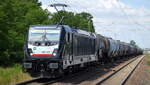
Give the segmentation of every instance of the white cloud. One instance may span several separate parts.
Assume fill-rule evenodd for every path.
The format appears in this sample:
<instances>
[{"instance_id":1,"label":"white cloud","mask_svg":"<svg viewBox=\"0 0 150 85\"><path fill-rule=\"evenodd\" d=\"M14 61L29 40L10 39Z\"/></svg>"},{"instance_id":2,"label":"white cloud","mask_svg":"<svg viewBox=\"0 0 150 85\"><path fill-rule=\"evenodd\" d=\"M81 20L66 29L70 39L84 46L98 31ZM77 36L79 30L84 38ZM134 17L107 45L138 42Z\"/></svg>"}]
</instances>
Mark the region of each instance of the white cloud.
<instances>
[{"instance_id":1,"label":"white cloud","mask_svg":"<svg viewBox=\"0 0 150 85\"><path fill-rule=\"evenodd\" d=\"M142 6L143 7L137 8L136 8L132 6L121 2L122 1L116 0L56 0L49 2L47 1L49 0L39 0L43 2L42 8L46 9L44 8L48 7L46 6L52 3L56 3L60 2L61 3L65 3L69 5L71 7L66 8L67 10L75 12L81 12L83 11L91 13L94 17L93 21L94 21L95 28L97 33L100 33L106 36L108 36L125 41L135 40L141 47L148 47L150 42L150 37L147 35L150 34L150 24L149 26L150 20L150 9L147 9ZM48 8L49 11L54 12L54 9L50 8ZM145 37L146 35L147 37Z\"/></svg>"}]
</instances>

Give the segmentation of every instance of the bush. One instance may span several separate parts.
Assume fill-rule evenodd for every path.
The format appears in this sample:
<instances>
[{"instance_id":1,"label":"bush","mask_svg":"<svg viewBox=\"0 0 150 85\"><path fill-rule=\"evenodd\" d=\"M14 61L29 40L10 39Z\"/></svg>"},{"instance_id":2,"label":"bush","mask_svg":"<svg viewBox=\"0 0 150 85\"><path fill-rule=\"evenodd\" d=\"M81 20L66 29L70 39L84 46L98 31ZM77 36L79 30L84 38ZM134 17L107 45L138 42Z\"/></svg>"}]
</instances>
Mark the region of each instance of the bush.
<instances>
[{"instance_id":1,"label":"bush","mask_svg":"<svg viewBox=\"0 0 150 85\"><path fill-rule=\"evenodd\" d=\"M147 64L150 65L150 54L147 54Z\"/></svg>"},{"instance_id":2,"label":"bush","mask_svg":"<svg viewBox=\"0 0 150 85\"><path fill-rule=\"evenodd\" d=\"M20 82L31 79L31 77L29 75L22 72L21 65L17 64L12 67L6 68L2 68L1 66L0 71L0 85L13 85L18 82Z\"/></svg>"}]
</instances>

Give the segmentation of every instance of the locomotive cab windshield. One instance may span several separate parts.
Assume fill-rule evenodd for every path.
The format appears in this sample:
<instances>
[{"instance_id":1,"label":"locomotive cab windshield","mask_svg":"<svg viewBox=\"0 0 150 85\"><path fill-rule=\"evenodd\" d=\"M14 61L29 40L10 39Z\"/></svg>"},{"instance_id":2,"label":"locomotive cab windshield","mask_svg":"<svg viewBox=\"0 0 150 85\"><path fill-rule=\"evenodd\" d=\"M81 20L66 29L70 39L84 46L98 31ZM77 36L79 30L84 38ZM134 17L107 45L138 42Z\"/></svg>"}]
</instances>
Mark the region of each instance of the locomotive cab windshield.
<instances>
[{"instance_id":1,"label":"locomotive cab windshield","mask_svg":"<svg viewBox=\"0 0 150 85\"><path fill-rule=\"evenodd\" d=\"M59 45L60 35L61 30L60 27L52 26L40 26L42 25L38 26L39 25L35 26L31 26L29 29L28 38L28 49L30 57L35 58L40 58L38 57L42 58L40 57L45 58L55 58L56 56Z\"/></svg>"}]
</instances>

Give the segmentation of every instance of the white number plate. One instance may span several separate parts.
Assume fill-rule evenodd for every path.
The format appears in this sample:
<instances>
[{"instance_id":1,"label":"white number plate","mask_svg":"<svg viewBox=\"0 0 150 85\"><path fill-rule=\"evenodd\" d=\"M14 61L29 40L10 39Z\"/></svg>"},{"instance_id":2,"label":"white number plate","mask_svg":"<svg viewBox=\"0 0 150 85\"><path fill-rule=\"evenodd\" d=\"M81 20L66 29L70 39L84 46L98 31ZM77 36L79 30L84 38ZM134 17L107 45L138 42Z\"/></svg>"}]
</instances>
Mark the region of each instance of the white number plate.
<instances>
[{"instance_id":1,"label":"white number plate","mask_svg":"<svg viewBox=\"0 0 150 85\"><path fill-rule=\"evenodd\" d=\"M49 66L49 68L58 68L58 63L50 63Z\"/></svg>"}]
</instances>

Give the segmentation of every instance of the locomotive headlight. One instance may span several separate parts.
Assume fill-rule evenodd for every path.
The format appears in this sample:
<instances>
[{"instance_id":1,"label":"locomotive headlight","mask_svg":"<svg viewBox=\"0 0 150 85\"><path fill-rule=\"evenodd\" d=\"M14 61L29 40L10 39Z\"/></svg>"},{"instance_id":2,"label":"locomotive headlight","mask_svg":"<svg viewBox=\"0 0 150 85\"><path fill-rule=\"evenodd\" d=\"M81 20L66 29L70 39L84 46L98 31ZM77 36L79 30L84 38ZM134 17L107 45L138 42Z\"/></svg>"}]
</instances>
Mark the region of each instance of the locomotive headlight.
<instances>
[{"instance_id":1,"label":"locomotive headlight","mask_svg":"<svg viewBox=\"0 0 150 85\"><path fill-rule=\"evenodd\" d=\"M54 56L56 56L56 53L53 53Z\"/></svg>"},{"instance_id":2,"label":"locomotive headlight","mask_svg":"<svg viewBox=\"0 0 150 85\"><path fill-rule=\"evenodd\" d=\"M59 49L54 49L53 54L55 57L57 53L57 51Z\"/></svg>"}]
</instances>

